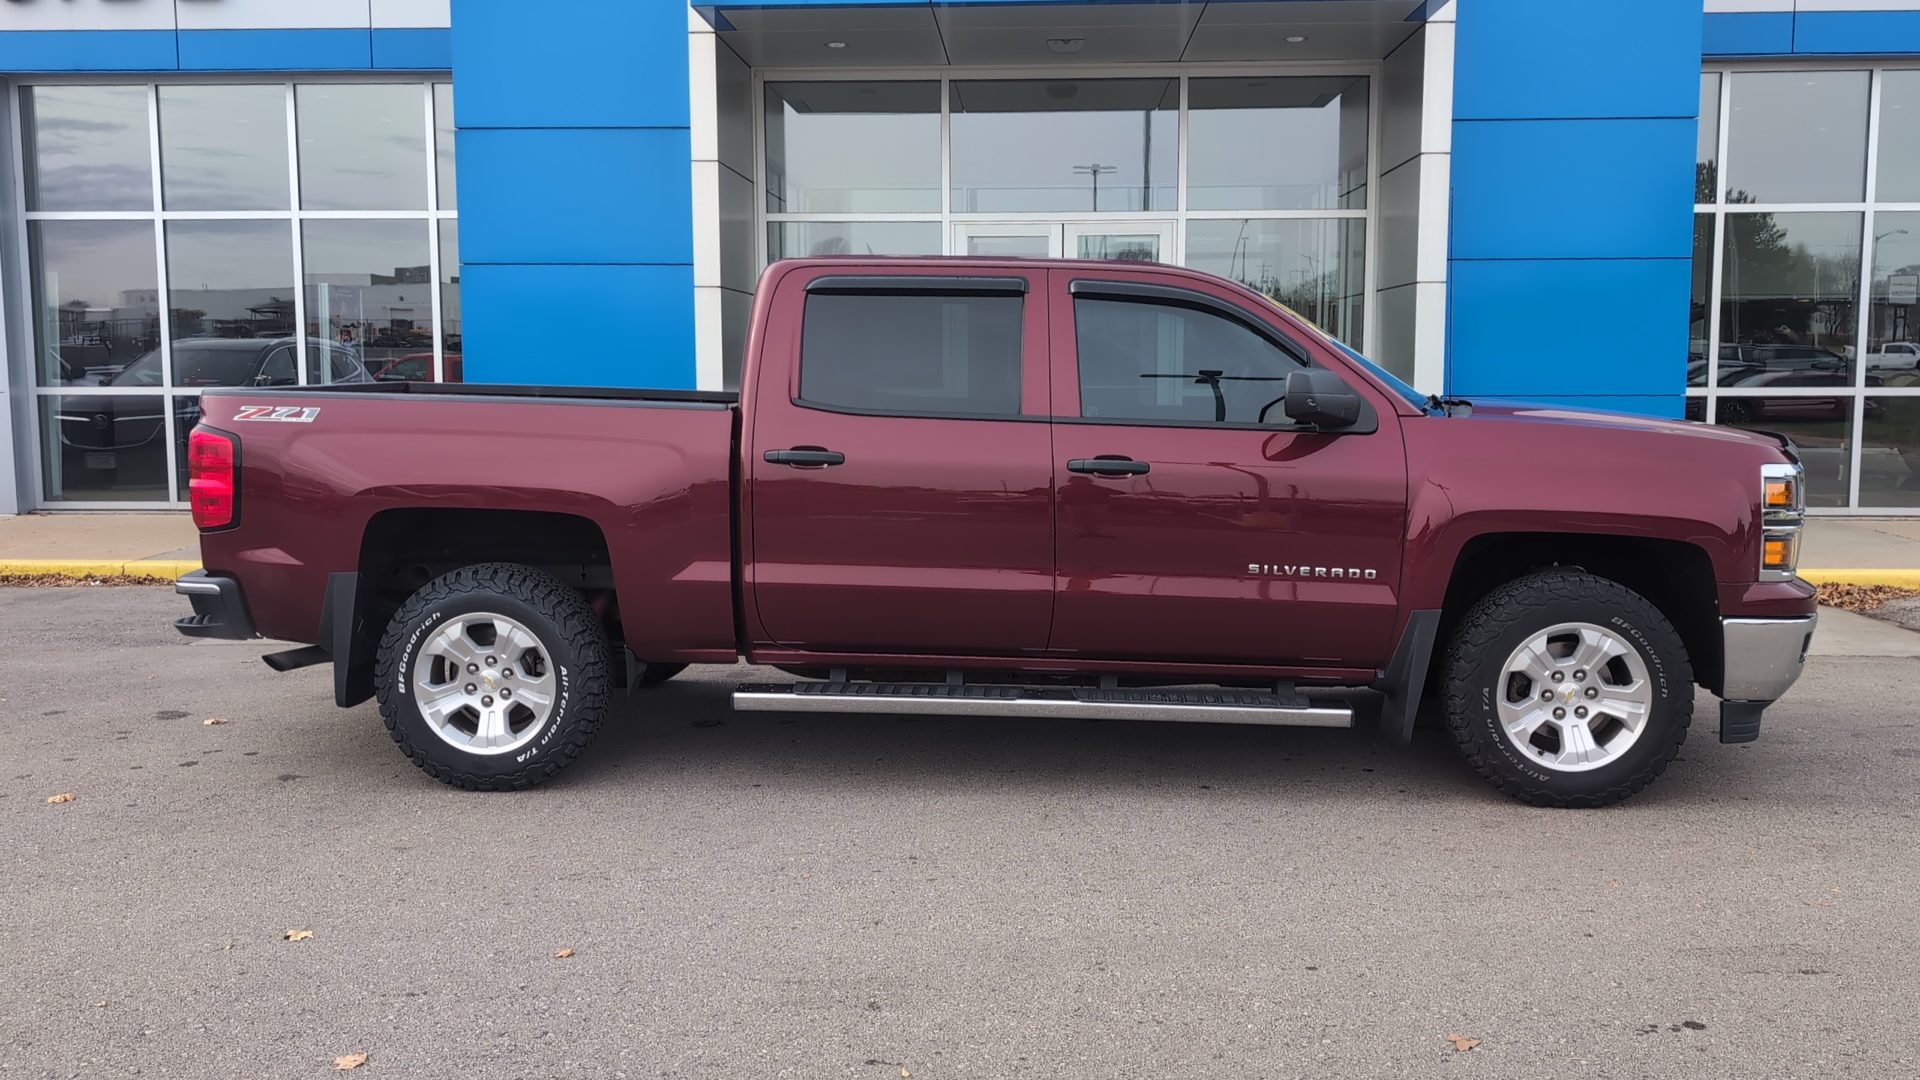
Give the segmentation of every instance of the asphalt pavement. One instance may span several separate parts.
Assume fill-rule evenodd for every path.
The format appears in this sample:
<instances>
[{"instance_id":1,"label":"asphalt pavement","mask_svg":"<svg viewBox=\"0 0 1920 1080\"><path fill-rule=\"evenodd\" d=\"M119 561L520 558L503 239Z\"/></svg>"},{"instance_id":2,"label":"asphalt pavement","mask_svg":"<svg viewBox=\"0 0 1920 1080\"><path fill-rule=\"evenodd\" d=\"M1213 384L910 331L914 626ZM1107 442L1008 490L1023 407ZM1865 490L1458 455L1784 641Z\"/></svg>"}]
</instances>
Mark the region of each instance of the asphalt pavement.
<instances>
[{"instance_id":1,"label":"asphalt pavement","mask_svg":"<svg viewBox=\"0 0 1920 1080\"><path fill-rule=\"evenodd\" d=\"M185 605L162 588L0 590L0 730L11 744L0 793L0 1077L293 1077L334 1073L336 1057L365 1052L359 1076L813 1078L1527 1077L1895 1077L1919 1074L1920 707L1913 656L1819 656L1755 745L1719 745L1704 694L1693 738L1665 778L1623 807L1582 813L1531 809L1483 787L1434 730L1402 749L1358 732L1111 723L732 714L725 693L747 669L700 669L623 702L588 756L546 787L515 795L466 794L435 784L398 755L371 705L336 711L326 668L274 675L250 645L186 644L167 625Z\"/></svg>"}]
</instances>

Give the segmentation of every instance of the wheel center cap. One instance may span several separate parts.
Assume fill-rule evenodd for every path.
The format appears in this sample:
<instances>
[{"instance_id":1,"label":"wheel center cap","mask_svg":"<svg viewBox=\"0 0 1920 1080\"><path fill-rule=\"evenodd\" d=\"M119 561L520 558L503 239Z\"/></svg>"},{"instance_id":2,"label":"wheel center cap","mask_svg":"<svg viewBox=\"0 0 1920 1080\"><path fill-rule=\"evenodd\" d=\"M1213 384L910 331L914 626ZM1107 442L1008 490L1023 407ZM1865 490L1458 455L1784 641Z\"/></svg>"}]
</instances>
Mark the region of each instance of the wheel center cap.
<instances>
[{"instance_id":1,"label":"wheel center cap","mask_svg":"<svg viewBox=\"0 0 1920 1080\"><path fill-rule=\"evenodd\" d=\"M1580 691L1578 687L1569 685L1564 688L1562 695L1565 703L1572 704L1579 696Z\"/></svg>"}]
</instances>

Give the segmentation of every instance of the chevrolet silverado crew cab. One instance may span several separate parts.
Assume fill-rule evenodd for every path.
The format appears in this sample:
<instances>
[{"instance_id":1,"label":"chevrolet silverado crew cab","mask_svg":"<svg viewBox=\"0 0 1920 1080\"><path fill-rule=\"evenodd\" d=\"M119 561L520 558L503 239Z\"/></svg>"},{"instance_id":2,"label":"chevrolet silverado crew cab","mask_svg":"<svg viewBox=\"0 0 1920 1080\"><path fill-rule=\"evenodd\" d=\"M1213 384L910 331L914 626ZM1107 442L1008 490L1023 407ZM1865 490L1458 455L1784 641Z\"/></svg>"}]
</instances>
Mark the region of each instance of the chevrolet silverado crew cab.
<instances>
[{"instance_id":1,"label":"chevrolet silverado crew cab","mask_svg":"<svg viewBox=\"0 0 1920 1080\"><path fill-rule=\"evenodd\" d=\"M550 778L587 748L615 693L661 682L689 664L748 661L793 673L799 682L740 686L735 709L1351 726L1351 704L1319 686L1382 691L1382 730L1405 741L1423 696L1435 698L1468 765L1501 790L1538 805L1593 806L1622 800L1659 776L1687 737L1698 685L1720 697L1720 738L1745 742L1800 673L1816 618L1814 589L1794 574L1803 507L1802 471L1788 439L1684 422L1427 398L1253 290L1194 271L1121 262L932 258L820 258L776 262L759 283L739 394L400 382L206 391L187 454L204 567L178 582L196 612L176 623L183 634L312 643L264 658L277 669L330 662L338 706L374 699L400 750L434 778L469 789L520 789Z\"/></svg>"}]
</instances>

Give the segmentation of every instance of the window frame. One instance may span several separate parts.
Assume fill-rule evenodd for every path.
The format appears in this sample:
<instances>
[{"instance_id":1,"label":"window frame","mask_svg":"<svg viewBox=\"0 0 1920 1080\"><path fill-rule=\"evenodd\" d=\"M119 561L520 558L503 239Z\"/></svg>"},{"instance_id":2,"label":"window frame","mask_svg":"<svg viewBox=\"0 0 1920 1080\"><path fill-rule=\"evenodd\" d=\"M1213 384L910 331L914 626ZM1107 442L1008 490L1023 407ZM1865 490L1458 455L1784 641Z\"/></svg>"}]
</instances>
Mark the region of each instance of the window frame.
<instances>
[{"instance_id":1,"label":"window frame","mask_svg":"<svg viewBox=\"0 0 1920 1080\"><path fill-rule=\"evenodd\" d=\"M798 287L797 332L793 334L788 399L794 408L842 415L1003 422L1046 422L1050 417L1028 413L1029 391L1037 366L1044 373L1044 354L1035 362L1032 328L1036 313L1034 279L1026 275L988 269L969 273L935 272L887 274L875 273L873 268L844 272L828 266ZM916 410L875 409L819 401L802 396L802 382L805 360L805 331L809 302L814 295L936 297L995 296L1020 300L1018 328L1019 360L1019 411L1011 414Z\"/></svg>"},{"instance_id":2,"label":"window frame","mask_svg":"<svg viewBox=\"0 0 1920 1080\"><path fill-rule=\"evenodd\" d=\"M158 285L162 382L154 387L41 386L38 366L28 371L28 397L82 398L143 395L179 400L196 397L203 388L178 387L173 379L166 226L171 221L268 221L286 223L293 249L294 339L306 344L306 281L302 222L319 219L418 222L428 230L434 369L436 381L444 381L447 351L444 340L440 222L458 220L457 207L441 207L435 86L452 82L450 71L369 72L219 72L167 74L60 73L17 76L6 89L4 98L12 133L13 213L23 227L8 272L31 284L33 280L24 224L31 221L127 221L147 223L152 229ZM320 84L418 86L426 157L424 210L309 210L299 206L299 141L295 86ZM159 128L159 89L178 86L268 85L281 87L286 102L289 210L166 210ZM147 140L152 206L137 210L26 211L26 156L33 151L22 122L26 95L40 86L131 86L144 88L147 107ZM166 418L167 486L158 499L48 499L46 440L40 433L31 438L26 467L32 472L33 506L44 509L99 510L188 509L179 455L185 432L175 432L177 407L162 408ZM38 348L31 287L19 290L24 310L8 309L9 319L22 316L27 354L37 364ZM306 364L295 365L302 384L306 383ZM33 422L38 433L40 410L35 407Z\"/></svg>"},{"instance_id":3,"label":"window frame","mask_svg":"<svg viewBox=\"0 0 1920 1080\"><path fill-rule=\"evenodd\" d=\"M1920 397L1920 386L1871 385L1881 372L1868 370L1876 240L1876 214L1920 212L1920 202L1881 201L1878 194L1884 79L1888 72L1920 70L1920 59L1834 58L1711 61L1702 65L1702 76L1718 76L1718 129L1716 133L1716 181L1712 202L1696 202L1693 213L1710 218L1711 264L1707 287L1704 385L1687 385L1683 395L1688 408L1697 407L1703 423L1719 423L1723 401L1816 397L1846 402L1845 464L1847 472L1845 497L1839 505L1809 508L1811 514L1833 516L1899 516L1916 514L1912 507L1862 505L1863 450L1869 437L1870 400ZM1860 215L1861 241L1858 257L1858 292L1852 317L1854 345L1849 380L1818 395L1808 394L1809 387L1724 388L1719 385L1726 347L1748 347L1723 342L1724 281L1727 275L1727 217L1731 214L1787 214L1791 213L1851 213ZM1797 203L1772 202L1728 203L1726 196L1734 75L1764 72L1797 73L1867 71L1869 77L1864 196L1858 201Z\"/></svg>"},{"instance_id":4,"label":"window frame","mask_svg":"<svg viewBox=\"0 0 1920 1080\"><path fill-rule=\"evenodd\" d=\"M1061 378L1054 398L1060 403L1062 391L1071 391L1074 413L1052 417L1058 423L1266 432L1272 434L1319 432L1315 426L1289 423L1110 417L1087 417L1083 412L1077 300L1084 298L1199 311L1234 322L1300 362L1302 370L1317 368L1335 372L1362 401L1362 414L1355 424L1326 434L1363 435L1379 431L1379 409L1354 373L1327 363L1278 326L1233 301L1201 289L1115 277L1090 277L1079 271L1056 271L1064 286L1056 294L1064 314L1058 318L1062 331L1055 337L1054 362Z\"/></svg>"}]
</instances>

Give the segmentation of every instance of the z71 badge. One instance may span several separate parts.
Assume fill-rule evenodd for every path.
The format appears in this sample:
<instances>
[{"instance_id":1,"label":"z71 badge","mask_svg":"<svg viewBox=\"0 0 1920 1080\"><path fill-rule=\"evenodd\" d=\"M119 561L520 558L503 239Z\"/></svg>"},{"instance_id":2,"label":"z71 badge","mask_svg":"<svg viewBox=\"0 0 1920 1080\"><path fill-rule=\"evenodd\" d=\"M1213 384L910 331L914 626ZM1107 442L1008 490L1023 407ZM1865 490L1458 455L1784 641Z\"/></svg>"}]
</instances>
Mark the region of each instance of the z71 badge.
<instances>
[{"instance_id":1,"label":"z71 badge","mask_svg":"<svg viewBox=\"0 0 1920 1080\"><path fill-rule=\"evenodd\" d=\"M321 407L275 406L247 406L241 408L232 419L236 421L265 421L310 423L317 419Z\"/></svg>"}]
</instances>

